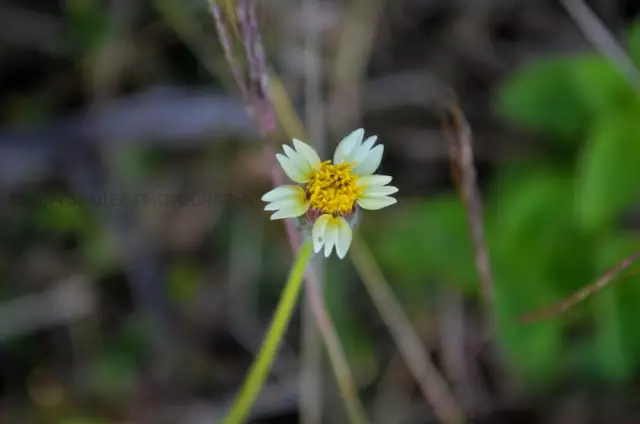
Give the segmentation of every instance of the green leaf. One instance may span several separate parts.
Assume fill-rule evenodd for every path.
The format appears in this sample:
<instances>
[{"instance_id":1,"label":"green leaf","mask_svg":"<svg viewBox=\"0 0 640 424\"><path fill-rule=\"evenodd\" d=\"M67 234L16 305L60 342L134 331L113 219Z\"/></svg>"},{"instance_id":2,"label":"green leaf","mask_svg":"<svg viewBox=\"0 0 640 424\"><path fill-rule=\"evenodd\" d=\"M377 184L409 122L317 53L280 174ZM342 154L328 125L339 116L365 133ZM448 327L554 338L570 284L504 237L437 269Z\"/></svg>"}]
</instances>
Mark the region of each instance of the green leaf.
<instances>
[{"instance_id":1,"label":"green leaf","mask_svg":"<svg viewBox=\"0 0 640 424\"><path fill-rule=\"evenodd\" d=\"M501 111L510 119L517 123L553 137L575 139L586 133L590 122L594 117L622 107L634 99L635 93L625 78L607 58L597 54L580 54L565 58L555 58L544 60L521 71L509 79L502 88L500 94Z\"/></svg>"},{"instance_id":2,"label":"green leaf","mask_svg":"<svg viewBox=\"0 0 640 424\"><path fill-rule=\"evenodd\" d=\"M640 276L627 272L622 272L610 284L594 295L594 315L597 325L595 357L595 369L601 378L625 381L633 377L640 360L640 335L637 330L637 324L640 319ZM601 274L619 263L626 257L640 249L636 237L628 236L614 236L602 243L597 258Z\"/></svg>"},{"instance_id":3,"label":"green leaf","mask_svg":"<svg viewBox=\"0 0 640 424\"><path fill-rule=\"evenodd\" d=\"M589 121L590 114L572 80L572 59L558 59L554 58L542 61L522 70L509 78L501 88L499 94L499 109L504 116L516 123L549 136L568 139L575 138L582 134Z\"/></svg>"},{"instance_id":4,"label":"green leaf","mask_svg":"<svg viewBox=\"0 0 640 424\"><path fill-rule=\"evenodd\" d=\"M478 281L474 263L474 256L469 228L464 207L455 195L445 195L428 201L404 202L395 208L393 218L385 220L384 228L374 222L369 236L380 263L390 275L399 276L394 281L395 288L402 299L408 302L408 306L414 303L424 306L424 298L430 294L429 288L423 284L426 277L432 278L438 281L457 285L459 289L474 293L478 291ZM369 225L365 222L363 228Z\"/></svg>"},{"instance_id":5,"label":"green leaf","mask_svg":"<svg viewBox=\"0 0 640 424\"><path fill-rule=\"evenodd\" d=\"M608 114L625 107L636 99L637 95L627 79L609 59L601 55L593 54L585 54L573 60L571 68L571 81L583 104L592 116L599 116L603 114Z\"/></svg>"},{"instance_id":6,"label":"green leaf","mask_svg":"<svg viewBox=\"0 0 640 424\"><path fill-rule=\"evenodd\" d=\"M491 188L487 205L487 236L491 249L492 258L498 266L502 263L518 267L518 272L525 274L535 273L558 289L562 293L567 294L583 285L590 276L592 271L587 265L592 257L593 241L574 224L573 203L574 179L565 172L548 168L540 164L518 164L513 168L503 170Z\"/></svg>"},{"instance_id":7,"label":"green leaf","mask_svg":"<svg viewBox=\"0 0 640 424\"><path fill-rule=\"evenodd\" d=\"M631 26L630 30L627 36L627 45L629 53L633 62L635 63L636 67L640 66L640 21L635 21Z\"/></svg>"},{"instance_id":8,"label":"green leaf","mask_svg":"<svg viewBox=\"0 0 640 424\"><path fill-rule=\"evenodd\" d=\"M640 192L640 127L638 123L640 111L637 107L625 113L604 116L599 120L589 138L585 149L579 158L577 173L576 206L578 220L587 230L596 231L612 225L622 212L636 201Z\"/></svg>"},{"instance_id":9,"label":"green leaf","mask_svg":"<svg viewBox=\"0 0 640 424\"><path fill-rule=\"evenodd\" d=\"M558 293L550 287L546 281L533 274L518 272L516 268L498 267L495 281L495 304L498 320L499 341L505 350L515 371L534 387L543 387L556 379L564 358L561 321L555 320L547 320L525 325L515 324L514 319L523 313L538 309L553 302L558 299Z\"/></svg>"},{"instance_id":10,"label":"green leaf","mask_svg":"<svg viewBox=\"0 0 640 424\"><path fill-rule=\"evenodd\" d=\"M616 294L613 290L604 289L600 293L596 294L594 299L596 320L598 327L596 349L596 354L598 369L601 373L603 377L616 380L623 380L631 376L634 359L631 352L626 349L624 338L624 329L620 314L620 308Z\"/></svg>"}]
</instances>

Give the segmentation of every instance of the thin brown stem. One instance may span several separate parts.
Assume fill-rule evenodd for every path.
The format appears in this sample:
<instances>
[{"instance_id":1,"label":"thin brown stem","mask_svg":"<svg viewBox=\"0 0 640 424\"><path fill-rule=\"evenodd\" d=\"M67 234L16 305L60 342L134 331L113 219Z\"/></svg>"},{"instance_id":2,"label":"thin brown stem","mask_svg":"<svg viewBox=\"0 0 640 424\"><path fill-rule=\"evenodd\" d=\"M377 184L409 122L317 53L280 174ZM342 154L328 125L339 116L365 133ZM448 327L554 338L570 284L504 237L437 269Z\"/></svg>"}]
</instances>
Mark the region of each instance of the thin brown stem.
<instances>
[{"instance_id":1,"label":"thin brown stem","mask_svg":"<svg viewBox=\"0 0 640 424\"><path fill-rule=\"evenodd\" d=\"M377 309L388 328L407 366L415 378L425 399L433 406L436 415L443 423L461 423L465 421L463 411L458 405L445 380L436 367L394 295L386 283L382 274L371 254L359 237L354 237L353 244L350 255Z\"/></svg>"},{"instance_id":2,"label":"thin brown stem","mask_svg":"<svg viewBox=\"0 0 640 424\"><path fill-rule=\"evenodd\" d=\"M568 297L557 303L549 307L523 315L516 321L519 323L529 323L556 316L564 312L613 282L615 278L619 273L628 268L640 259L640 250L629 256L604 274L600 278L588 285L575 292Z\"/></svg>"},{"instance_id":3,"label":"thin brown stem","mask_svg":"<svg viewBox=\"0 0 640 424\"><path fill-rule=\"evenodd\" d=\"M483 204L478 186L472 146L472 130L454 98L449 109L452 115L453 125L453 131L449 131L450 153L453 176L466 209L474 247L476 266L482 287L483 295L488 306L493 310L494 296L494 288L493 277L484 232Z\"/></svg>"},{"instance_id":4,"label":"thin brown stem","mask_svg":"<svg viewBox=\"0 0 640 424\"><path fill-rule=\"evenodd\" d=\"M223 19L221 10L216 3L216 0L208 0L211 12L221 45L237 86L244 100L248 101L248 91L241 68L234 55L232 50L228 31Z\"/></svg>"}]
</instances>

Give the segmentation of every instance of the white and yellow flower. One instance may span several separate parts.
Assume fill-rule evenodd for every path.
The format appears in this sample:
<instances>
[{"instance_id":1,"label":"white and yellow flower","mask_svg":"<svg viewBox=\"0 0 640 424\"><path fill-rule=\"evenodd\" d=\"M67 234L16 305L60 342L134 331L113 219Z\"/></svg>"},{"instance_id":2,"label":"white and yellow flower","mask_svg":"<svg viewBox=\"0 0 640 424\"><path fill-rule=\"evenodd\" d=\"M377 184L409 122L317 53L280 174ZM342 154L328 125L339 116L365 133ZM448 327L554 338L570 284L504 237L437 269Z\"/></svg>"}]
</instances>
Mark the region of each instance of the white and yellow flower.
<instances>
[{"instance_id":1,"label":"white and yellow flower","mask_svg":"<svg viewBox=\"0 0 640 424\"><path fill-rule=\"evenodd\" d=\"M345 137L338 145L332 161L328 160L323 162L313 148L299 140L293 139L293 148L283 144L284 154L276 154L276 158L289 178L300 185L283 185L268 192L261 199L267 203L265 210L276 212L271 215L272 220L304 216L313 225L311 233L316 254L323 249L325 256L329 256L335 246L338 257L344 258L351 244L352 232L348 219L356 213L357 207L373 210L380 209L396 203L396 199L390 196L399 190L389 184L392 180L391 176L374 175L381 162L384 146L375 144L377 137L373 136L363 141L364 129L358 129Z\"/></svg>"}]
</instances>

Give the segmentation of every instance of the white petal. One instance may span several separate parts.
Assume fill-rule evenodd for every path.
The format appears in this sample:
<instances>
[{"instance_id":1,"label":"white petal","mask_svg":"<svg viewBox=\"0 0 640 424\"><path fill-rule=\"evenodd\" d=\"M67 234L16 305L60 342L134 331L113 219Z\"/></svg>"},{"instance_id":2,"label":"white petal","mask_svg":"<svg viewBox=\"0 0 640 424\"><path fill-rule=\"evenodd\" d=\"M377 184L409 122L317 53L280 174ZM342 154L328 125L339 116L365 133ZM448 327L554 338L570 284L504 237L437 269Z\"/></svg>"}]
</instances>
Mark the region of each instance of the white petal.
<instances>
[{"instance_id":1,"label":"white petal","mask_svg":"<svg viewBox=\"0 0 640 424\"><path fill-rule=\"evenodd\" d=\"M307 183L308 179L295 165L290 159L285 156L281 154L276 154L276 157L282 168L288 177L292 180L299 183Z\"/></svg>"},{"instance_id":2,"label":"white petal","mask_svg":"<svg viewBox=\"0 0 640 424\"><path fill-rule=\"evenodd\" d=\"M338 145L334 154L333 163L338 164L346 160L349 155L354 149L355 147L360 146L361 142L364 135L364 129L361 128L354 131L342 139Z\"/></svg>"},{"instance_id":3,"label":"white petal","mask_svg":"<svg viewBox=\"0 0 640 424\"><path fill-rule=\"evenodd\" d=\"M367 175L365 176L359 177L357 183L357 187L364 187L372 185L382 186L387 184L392 181L392 177L383 175Z\"/></svg>"},{"instance_id":4,"label":"white petal","mask_svg":"<svg viewBox=\"0 0 640 424\"><path fill-rule=\"evenodd\" d=\"M356 164L364 162L368 156L374 144L377 139L377 136L373 136L366 139L358 149L353 151L349 156L349 162L355 162Z\"/></svg>"},{"instance_id":5,"label":"white petal","mask_svg":"<svg viewBox=\"0 0 640 424\"><path fill-rule=\"evenodd\" d=\"M338 225L332 216L328 221L326 227L324 237L325 241L324 246L324 253L325 257L329 257L338 238Z\"/></svg>"},{"instance_id":6,"label":"white petal","mask_svg":"<svg viewBox=\"0 0 640 424\"><path fill-rule=\"evenodd\" d=\"M392 197L384 196L374 196L372 197L362 197L357 200L358 205L365 209L374 210L381 209L396 203L398 201Z\"/></svg>"},{"instance_id":7,"label":"white petal","mask_svg":"<svg viewBox=\"0 0 640 424\"><path fill-rule=\"evenodd\" d=\"M304 214L308 209L310 204L307 200L304 204L296 203L292 206L281 209L272 215L271 215L270 219L272 220L297 217Z\"/></svg>"},{"instance_id":8,"label":"white petal","mask_svg":"<svg viewBox=\"0 0 640 424\"><path fill-rule=\"evenodd\" d=\"M271 215L270 219L273 220L291 218L297 217L297 216L293 210L286 209L282 209L278 211Z\"/></svg>"},{"instance_id":9,"label":"white petal","mask_svg":"<svg viewBox=\"0 0 640 424\"><path fill-rule=\"evenodd\" d=\"M276 198L276 200L272 201L265 206L264 210L268 211L272 211L286 209L286 210L291 209L294 211L301 210L307 211L309 203L304 190L298 186L282 186L276 189L275 189L268 193L270 198Z\"/></svg>"},{"instance_id":10,"label":"white petal","mask_svg":"<svg viewBox=\"0 0 640 424\"><path fill-rule=\"evenodd\" d=\"M348 223L344 218L340 217L339 216L337 224L338 228L338 232L336 244L336 252L339 258L342 259L345 257L348 250L350 246L352 239L352 232L351 228Z\"/></svg>"},{"instance_id":11,"label":"white petal","mask_svg":"<svg viewBox=\"0 0 640 424\"><path fill-rule=\"evenodd\" d=\"M297 151L290 146L285 144L282 145L283 150L288 158L292 159L293 161L297 163L298 155Z\"/></svg>"},{"instance_id":12,"label":"white petal","mask_svg":"<svg viewBox=\"0 0 640 424\"><path fill-rule=\"evenodd\" d=\"M294 196L299 195L301 191L303 193L305 192L301 187L293 185L284 185L275 188L271 190L262 196L261 200L268 202L273 202Z\"/></svg>"},{"instance_id":13,"label":"white petal","mask_svg":"<svg viewBox=\"0 0 640 424\"><path fill-rule=\"evenodd\" d=\"M364 176L373 174L377 169L381 162L384 149L384 145L378 145L372 149L363 162L357 164L353 170L353 174L360 176Z\"/></svg>"},{"instance_id":14,"label":"white petal","mask_svg":"<svg viewBox=\"0 0 640 424\"><path fill-rule=\"evenodd\" d=\"M304 156L289 146L287 145L282 145L283 149L288 157L290 161L297 169L300 173L308 178L310 175L312 170L311 165Z\"/></svg>"},{"instance_id":15,"label":"white petal","mask_svg":"<svg viewBox=\"0 0 640 424\"><path fill-rule=\"evenodd\" d=\"M367 186L363 191L363 197L368 197L385 196L393 194L398 192L398 188L393 186L387 186L373 185L371 186Z\"/></svg>"},{"instance_id":16,"label":"white petal","mask_svg":"<svg viewBox=\"0 0 640 424\"><path fill-rule=\"evenodd\" d=\"M265 212L266 211L276 211L282 209L287 206L286 202L285 202L277 201L279 202L269 203L264 207Z\"/></svg>"},{"instance_id":17,"label":"white petal","mask_svg":"<svg viewBox=\"0 0 640 424\"><path fill-rule=\"evenodd\" d=\"M285 153L291 164L295 166L301 172L304 166L304 158L303 158L291 147L287 145L282 145L283 150Z\"/></svg>"},{"instance_id":18,"label":"white petal","mask_svg":"<svg viewBox=\"0 0 640 424\"><path fill-rule=\"evenodd\" d=\"M332 216L328 214L324 214L317 218L313 226L312 231L312 238L314 247L314 251L317 253L321 250L325 242L325 232L327 224L332 217Z\"/></svg>"},{"instance_id":19,"label":"white petal","mask_svg":"<svg viewBox=\"0 0 640 424\"><path fill-rule=\"evenodd\" d=\"M266 211L274 211L282 209L287 209L293 207L297 205L303 205L306 203L306 199L302 198L303 199L297 198L288 198L290 199L285 199L270 203L267 204L264 209Z\"/></svg>"},{"instance_id":20,"label":"white petal","mask_svg":"<svg viewBox=\"0 0 640 424\"><path fill-rule=\"evenodd\" d=\"M320 158L314 149L309 145L297 139L293 139L294 146L299 154L304 157L310 166L314 167L321 162Z\"/></svg>"}]
</instances>

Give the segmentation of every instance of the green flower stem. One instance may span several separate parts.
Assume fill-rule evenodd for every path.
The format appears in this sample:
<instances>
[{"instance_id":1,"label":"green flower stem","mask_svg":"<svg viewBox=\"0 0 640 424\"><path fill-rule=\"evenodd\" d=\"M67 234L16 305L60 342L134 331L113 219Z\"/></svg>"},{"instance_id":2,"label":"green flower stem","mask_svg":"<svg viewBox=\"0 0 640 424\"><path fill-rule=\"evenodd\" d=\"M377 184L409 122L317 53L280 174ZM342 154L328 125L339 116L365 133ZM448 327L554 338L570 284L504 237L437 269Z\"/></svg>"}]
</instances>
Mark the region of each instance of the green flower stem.
<instances>
[{"instance_id":1,"label":"green flower stem","mask_svg":"<svg viewBox=\"0 0 640 424\"><path fill-rule=\"evenodd\" d=\"M244 422L266 379L276 356L281 341L287 328L301 288L307 266L312 255L312 246L311 241L305 241L299 249L297 258L292 268L287 282L284 288L267 334L256 359L248 373L243 385L223 423L224 424L240 424Z\"/></svg>"}]
</instances>

